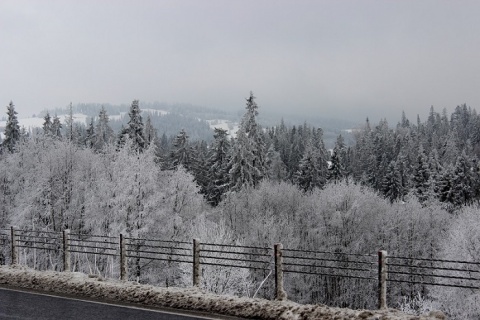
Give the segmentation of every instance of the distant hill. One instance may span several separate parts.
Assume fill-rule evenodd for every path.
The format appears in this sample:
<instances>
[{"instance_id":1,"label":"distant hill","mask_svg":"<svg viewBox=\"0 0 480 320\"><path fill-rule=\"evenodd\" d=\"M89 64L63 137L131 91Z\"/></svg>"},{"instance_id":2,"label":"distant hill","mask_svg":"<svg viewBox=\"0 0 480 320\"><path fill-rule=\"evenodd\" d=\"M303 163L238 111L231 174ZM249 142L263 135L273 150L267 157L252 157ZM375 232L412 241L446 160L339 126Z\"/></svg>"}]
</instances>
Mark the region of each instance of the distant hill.
<instances>
[{"instance_id":1,"label":"distant hill","mask_svg":"<svg viewBox=\"0 0 480 320\"><path fill-rule=\"evenodd\" d=\"M144 120L149 116L153 125L157 130L159 136L164 134L168 137L177 135L184 128L192 141L199 140L211 141L213 137L213 128L219 127L228 131L231 137L235 135L245 110L227 111L187 104L145 103L140 102L140 106ZM265 112L260 107L258 121L264 128L279 125L282 120L288 125L302 125L306 122L310 126L323 128L326 147L332 147L338 135L342 133L348 145L352 140L351 129L357 128L359 124L340 119L331 119L294 114ZM91 120L95 120L103 106L107 112L112 129L116 132L120 131L122 125L127 125L129 118L128 113L131 105L123 104L119 105L90 103L81 103L73 106L74 121L86 126ZM65 123L65 118L69 112L68 107L42 111L35 117L19 119L20 126L24 126L27 131L32 131L36 128L41 128L44 122L43 118L48 111L52 117L56 115ZM0 121L0 132L4 130L6 121Z\"/></svg>"}]
</instances>

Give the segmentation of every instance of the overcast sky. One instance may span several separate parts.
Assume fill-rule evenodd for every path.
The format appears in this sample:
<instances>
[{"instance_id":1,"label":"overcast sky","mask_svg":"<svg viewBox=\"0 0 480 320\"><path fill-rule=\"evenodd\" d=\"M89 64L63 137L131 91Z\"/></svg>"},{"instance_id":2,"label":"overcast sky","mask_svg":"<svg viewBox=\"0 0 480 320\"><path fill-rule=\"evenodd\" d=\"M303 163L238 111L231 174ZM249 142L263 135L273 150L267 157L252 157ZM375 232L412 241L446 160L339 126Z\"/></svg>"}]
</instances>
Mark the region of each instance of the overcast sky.
<instances>
[{"instance_id":1,"label":"overcast sky","mask_svg":"<svg viewBox=\"0 0 480 320\"><path fill-rule=\"evenodd\" d=\"M321 1L211 0L174 1L64 0L0 0L0 104L7 105L12 99L20 116L27 116L44 109L67 106L71 102L128 103L135 99L147 102L188 103L209 107L241 110L250 91L254 92L261 110L302 113L339 118L399 119L403 109L411 120L426 114L432 104L439 113L444 107L451 113L456 105L464 103L480 111L480 1L402 0L394 1L344 0Z\"/></svg>"}]
</instances>

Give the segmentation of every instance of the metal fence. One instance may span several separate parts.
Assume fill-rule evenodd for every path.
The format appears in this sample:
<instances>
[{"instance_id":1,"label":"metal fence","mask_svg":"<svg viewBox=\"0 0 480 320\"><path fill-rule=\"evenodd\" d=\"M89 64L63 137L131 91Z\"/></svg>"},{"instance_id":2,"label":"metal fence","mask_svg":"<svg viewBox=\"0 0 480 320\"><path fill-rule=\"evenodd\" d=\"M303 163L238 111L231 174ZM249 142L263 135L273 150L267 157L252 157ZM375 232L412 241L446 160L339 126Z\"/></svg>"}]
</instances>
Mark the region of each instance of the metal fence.
<instances>
[{"instance_id":1,"label":"metal fence","mask_svg":"<svg viewBox=\"0 0 480 320\"><path fill-rule=\"evenodd\" d=\"M472 289L480 289L480 262L450 260L434 259L424 259L394 256L389 256L386 264L388 267L389 282L396 283L407 283L413 285L418 285L439 286Z\"/></svg>"},{"instance_id":2,"label":"metal fence","mask_svg":"<svg viewBox=\"0 0 480 320\"><path fill-rule=\"evenodd\" d=\"M0 265L11 264L10 255L11 257L10 250L11 245L10 242L10 238L8 234L9 230L10 229L0 229Z\"/></svg>"},{"instance_id":3,"label":"metal fence","mask_svg":"<svg viewBox=\"0 0 480 320\"><path fill-rule=\"evenodd\" d=\"M284 248L283 253L283 271L285 275L288 292L297 292L298 299L304 303L319 302L330 305L360 308L375 308L377 303L375 303L376 297L371 293L377 291L378 273L377 267L378 263L376 255L366 254L358 254L313 250L305 250ZM308 285L313 289L306 293L299 292L304 285ZM368 288L368 290L359 290L359 288Z\"/></svg>"},{"instance_id":4,"label":"metal fence","mask_svg":"<svg viewBox=\"0 0 480 320\"><path fill-rule=\"evenodd\" d=\"M77 271L92 274L99 274L106 277L117 278L119 275L119 269L120 251L118 237L80 234L69 233L67 229L63 233L63 259L64 270L69 271Z\"/></svg>"},{"instance_id":5,"label":"metal fence","mask_svg":"<svg viewBox=\"0 0 480 320\"><path fill-rule=\"evenodd\" d=\"M130 237L121 235L117 237L79 234L71 234L68 229L61 232L30 230L20 230L13 228L0 230L0 264L23 264L40 270L77 271L102 275L125 280L138 278L141 271L147 268L156 268L160 270L166 265L175 264L190 265L193 286L201 286L202 270L208 266L245 269L255 272L261 272L255 278L261 283L256 292L261 289L273 291L272 298L282 300L288 298L284 286L284 276L306 276L331 282L324 286L329 290L319 291L319 294L328 295L331 288L338 287L340 283L346 279L355 280L357 286L365 286L368 292L377 291L378 308L387 308L387 287L390 292L405 290L400 284L407 284L410 290L421 290L428 286L440 286L480 290L480 262L432 259L397 256L388 256L386 251L380 251L376 254L356 254L283 248L282 244L276 244L272 247L250 246L231 244L202 243L196 239L191 242ZM154 265L155 261L164 265Z\"/></svg>"}]
</instances>

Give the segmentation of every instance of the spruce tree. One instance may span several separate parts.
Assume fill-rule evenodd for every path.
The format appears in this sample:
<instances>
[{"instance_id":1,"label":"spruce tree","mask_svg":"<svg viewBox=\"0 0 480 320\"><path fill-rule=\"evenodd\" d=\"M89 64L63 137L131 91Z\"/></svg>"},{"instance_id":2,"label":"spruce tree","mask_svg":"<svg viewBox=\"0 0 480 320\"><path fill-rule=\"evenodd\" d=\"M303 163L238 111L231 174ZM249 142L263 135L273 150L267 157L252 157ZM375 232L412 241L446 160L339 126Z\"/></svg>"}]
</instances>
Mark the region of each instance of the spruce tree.
<instances>
[{"instance_id":1,"label":"spruce tree","mask_svg":"<svg viewBox=\"0 0 480 320\"><path fill-rule=\"evenodd\" d=\"M304 151L302 139L299 130L295 125L289 132L289 147L287 151L287 160L285 163L287 167L288 176L293 182L295 174L298 170L299 164L302 158Z\"/></svg>"},{"instance_id":2,"label":"spruce tree","mask_svg":"<svg viewBox=\"0 0 480 320\"><path fill-rule=\"evenodd\" d=\"M51 117L49 113L48 111L43 119L44 119L43 127L43 131L44 135L51 135L52 131L52 126Z\"/></svg>"},{"instance_id":3,"label":"spruce tree","mask_svg":"<svg viewBox=\"0 0 480 320\"><path fill-rule=\"evenodd\" d=\"M415 165L414 174L412 179L413 187L413 191L416 196L421 203L425 202L430 196L428 193L430 185L429 184L430 175L429 171L428 164L424 151L421 149L417 157L417 161Z\"/></svg>"},{"instance_id":4,"label":"spruce tree","mask_svg":"<svg viewBox=\"0 0 480 320\"><path fill-rule=\"evenodd\" d=\"M214 206L219 204L223 196L228 189L229 185L228 165L229 161L228 155L230 151L230 143L228 139L228 134L226 130L219 128L214 128L214 141L210 149L209 157L207 160L207 165L208 171L207 175L208 179L208 183L205 192L207 201Z\"/></svg>"},{"instance_id":5,"label":"spruce tree","mask_svg":"<svg viewBox=\"0 0 480 320\"><path fill-rule=\"evenodd\" d=\"M395 162L395 171L398 175L399 181L399 199L404 201L404 197L408 192L409 177L408 168L409 164L407 162L408 158L406 157L402 149L400 151Z\"/></svg>"},{"instance_id":6,"label":"spruce tree","mask_svg":"<svg viewBox=\"0 0 480 320\"><path fill-rule=\"evenodd\" d=\"M192 152L188 141L189 137L184 129L182 129L175 139L173 143L173 147L170 153L170 157L168 167L169 169L174 170L180 165L184 167L185 169L189 170L191 166L192 162Z\"/></svg>"},{"instance_id":7,"label":"spruce tree","mask_svg":"<svg viewBox=\"0 0 480 320\"><path fill-rule=\"evenodd\" d=\"M318 149L315 148L311 142L308 142L303 156L299 164L297 172L294 176L294 180L297 185L304 191L311 191L315 188L321 188L324 186L325 182L324 176L322 174L321 164L324 160L320 153Z\"/></svg>"},{"instance_id":8,"label":"spruce tree","mask_svg":"<svg viewBox=\"0 0 480 320\"><path fill-rule=\"evenodd\" d=\"M395 161L391 161L388 167L383 183L383 193L387 199L389 199L392 203L396 200L401 197L402 191L401 178L397 170L397 166Z\"/></svg>"},{"instance_id":9,"label":"spruce tree","mask_svg":"<svg viewBox=\"0 0 480 320\"><path fill-rule=\"evenodd\" d=\"M65 117L66 135L67 140L71 141L75 141L74 132L75 134L74 127L73 107L71 102L69 105L69 112L66 118Z\"/></svg>"},{"instance_id":10,"label":"spruce tree","mask_svg":"<svg viewBox=\"0 0 480 320\"><path fill-rule=\"evenodd\" d=\"M444 141L445 141L441 150L441 159L444 166L447 165L455 165L456 160L458 155L461 151L461 148L459 151L458 144L458 137L457 130L451 130L448 135Z\"/></svg>"},{"instance_id":11,"label":"spruce tree","mask_svg":"<svg viewBox=\"0 0 480 320\"><path fill-rule=\"evenodd\" d=\"M443 168L440 162L437 150L435 148L430 152L428 160L428 165L430 177L429 177L431 188L433 188L433 193L437 199L439 196L439 182L441 178L443 170Z\"/></svg>"},{"instance_id":12,"label":"spruce tree","mask_svg":"<svg viewBox=\"0 0 480 320\"><path fill-rule=\"evenodd\" d=\"M125 146L127 140L129 135L128 128L124 127L122 123L122 125L121 128L117 136L116 141L116 150L119 151Z\"/></svg>"},{"instance_id":13,"label":"spruce tree","mask_svg":"<svg viewBox=\"0 0 480 320\"><path fill-rule=\"evenodd\" d=\"M85 142L85 146L88 148L93 148L95 144L95 132L93 118L92 118L86 131Z\"/></svg>"},{"instance_id":14,"label":"spruce tree","mask_svg":"<svg viewBox=\"0 0 480 320\"><path fill-rule=\"evenodd\" d=\"M330 165L328 169L328 180L332 181L337 182L346 177L347 172L345 166L346 148L343 137L340 134L337 139L330 158Z\"/></svg>"},{"instance_id":15,"label":"spruce tree","mask_svg":"<svg viewBox=\"0 0 480 320\"><path fill-rule=\"evenodd\" d=\"M472 172L470 163L464 150L457 158L453 172L452 178L453 204L457 207L470 204L472 197Z\"/></svg>"},{"instance_id":16,"label":"spruce tree","mask_svg":"<svg viewBox=\"0 0 480 320\"><path fill-rule=\"evenodd\" d=\"M131 105L129 113L130 121L129 119L127 130L129 138L132 140L132 147L138 152L143 152L146 146L144 134L144 126L142 118L138 100L134 100Z\"/></svg>"},{"instance_id":17,"label":"spruce tree","mask_svg":"<svg viewBox=\"0 0 480 320\"><path fill-rule=\"evenodd\" d=\"M314 153L318 159L318 163L320 176L321 185L324 185L326 183L328 176L328 163L330 155L325 146L323 139L323 132L322 128L312 129L312 142L314 150Z\"/></svg>"},{"instance_id":18,"label":"spruce tree","mask_svg":"<svg viewBox=\"0 0 480 320\"><path fill-rule=\"evenodd\" d=\"M94 147L96 151L102 150L114 140L114 132L109 124L109 118L105 109L103 105L99 113L97 122L95 127L94 142Z\"/></svg>"},{"instance_id":19,"label":"spruce tree","mask_svg":"<svg viewBox=\"0 0 480 320\"><path fill-rule=\"evenodd\" d=\"M444 207L448 209L449 211L453 210L454 206L453 204L455 200L454 188L453 183L453 169L450 164L442 173L440 179L438 182L438 188L439 200L444 203Z\"/></svg>"},{"instance_id":20,"label":"spruce tree","mask_svg":"<svg viewBox=\"0 0 480 320\"><path fill-rule=\"evenodd\" d=\"M157 142L157 149L156 147L157 155L157 161L161 161L163 169L168 169L169 167L169 158L170 142L166 135L165 131Z\"/></svg>"},{"instance_id":21,"label":"spruce tree","mask_svg":"<svg viewBox=\"0 0 480 320\"><path fill-rule=\"evenodd\" d=\"M337 182L343 179L345 174L345 172L339 153L338 149L334 149L331 156L330 160L330 164L328 170L328 180L333 182Z\"/></svg>"},{"instance_id":22,"label":"spruce tree","mask_svg":"<svg viewBox=\"0 0 480 320\"><path fill-rule=\"evenodd\" d=\"M15 146L20 139L20 129L17 117L17 113L15 110L14 105L11 100L7 108L7 114L8 116L4 133L5 138L2 143L3 149L11 153L15 150Z\"/></svg>"},{"instance_id":23,"label":"spruce tree","mask_svg":"<svg viewBox=\"0 0 480 320\"><path fill-rule=\"evenodd\" d=\"M267 175L270 180L279 182L287 180L287 172L286 167L284 163L281 158L281 156L279 152L275 150L273 142L269 147L267 152L266 159L266 163Z\"/></svg>"},{"instance_id":24,"label":"spruce tree","mask_svg":"<svg viewBox=\"0 0 480 320\"><path fill-rule=\"evenodd\" d=\"M62 136L61 132L62 126L60 119L56 114L55 117L54 116L53 121L51 127L51 132L52 136L57 138L61 138Z\"/></svg>"},{"instance_id":25,"label":"spruce tree","mask_svg":"<svg viewBox=\"0 0 480 320\"><path fill-rule=\"evenodd\" d=\"M150 115L148 115L147 118L145 125L145 134L144 132L145 140L146 144L149 145L157 140L157 132L155 128L154 128L152 124Z\"/></svg>"},{"instance_id":26,"label":"spruce tree","mask_svg":"<svg viewBox=\"0 0 480 320\"><path fill-rule=\"evenodd\" d=\"M261 129L256 120L258 113L258 107L255 101L255 98L252 92L247 100L246 112L243 117L238 132L229 166L231 167L230 172L230 181L232 189L236 191L240 190L243 186L256 186L266 175L265 161L266 153L264 141Z\"/></svg>"},{"instance_id":27,"label":"spruce tree","mask_svg":"<svg viewBox=\"0 0 480 320\"><path fill-rule=\"evenodd\" d=\"M192 156L191 163L189 169L190 173L194 176L194 180L200 188L200 192L205 195L206 193L209 178L208 177L207 157L208 149L207 143L203 140L195 143L192 149L192 151L195 156Z\"/></svg>"}]
</instances>

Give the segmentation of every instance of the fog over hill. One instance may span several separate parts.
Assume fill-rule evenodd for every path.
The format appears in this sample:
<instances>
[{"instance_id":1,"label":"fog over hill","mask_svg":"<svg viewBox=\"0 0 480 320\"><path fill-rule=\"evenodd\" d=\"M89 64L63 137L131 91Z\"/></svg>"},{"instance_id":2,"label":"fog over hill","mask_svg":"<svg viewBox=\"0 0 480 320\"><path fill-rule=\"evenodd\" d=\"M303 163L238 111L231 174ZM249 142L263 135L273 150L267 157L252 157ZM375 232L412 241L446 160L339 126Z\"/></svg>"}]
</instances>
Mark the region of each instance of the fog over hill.
<instances>
[{"instance_id":1,"label":"fog over hill","mask_svg":"<svg viewBox=\"0 0 480 320\"><path fill-rule=\"evenodd\" d=\"M158 102L139 102L144 120L149 116L160 137L163 133L168 137L177 135L181 129L185 129L192 140L200 140L211 141L213 137L213 129L217 127L227 130L230 136L234 136L242 116L245 110L230 111L187 104L170 104ZM282 121L287 125L300 125L306 124L324 129L324 138L327 146L332 147L338 135L343 134L348 145L352 142L351 129L361 127L363 123L342 119L336 119L322 116L322 114L312 115L294 112L294 110L280 112L264 111L260 105L258 121L260 125L265 128L277 126ZM112 129L117 132L128 123L128 112L131 104L121 104L79 103L72 106L74 121L87 127L91 120L95 121L103 105L107 112ZM69 112L69 106L63 108L45 109L28 118L19 118L19 124L25 128L28 133L42 127L44 121L43 117L48 113L53 117L57 115L63 124ZM0 123L0 132L5 127L6 117L2 115Z\"/></svg>"}]
</instances>

